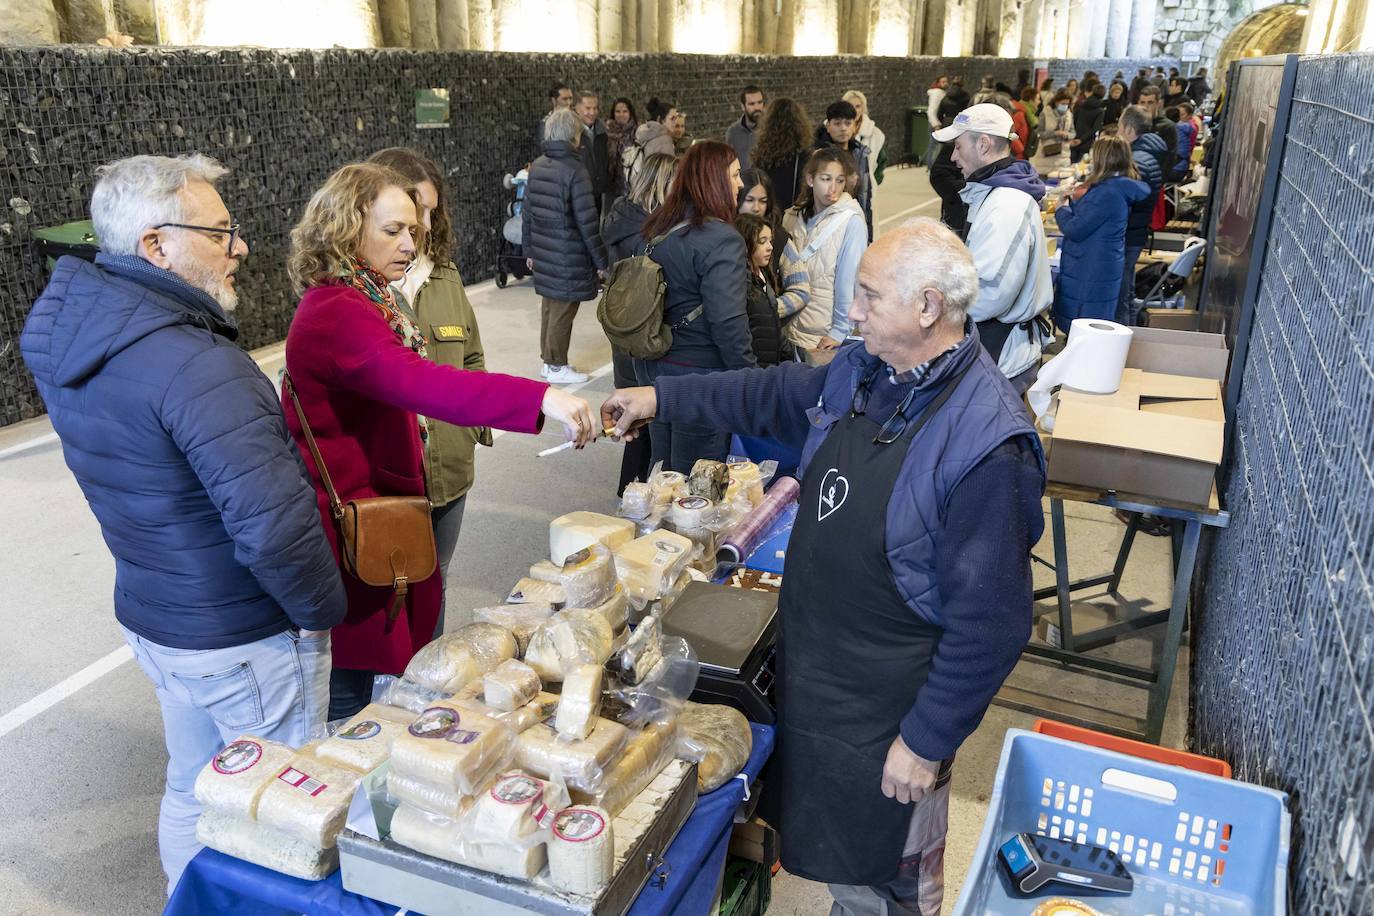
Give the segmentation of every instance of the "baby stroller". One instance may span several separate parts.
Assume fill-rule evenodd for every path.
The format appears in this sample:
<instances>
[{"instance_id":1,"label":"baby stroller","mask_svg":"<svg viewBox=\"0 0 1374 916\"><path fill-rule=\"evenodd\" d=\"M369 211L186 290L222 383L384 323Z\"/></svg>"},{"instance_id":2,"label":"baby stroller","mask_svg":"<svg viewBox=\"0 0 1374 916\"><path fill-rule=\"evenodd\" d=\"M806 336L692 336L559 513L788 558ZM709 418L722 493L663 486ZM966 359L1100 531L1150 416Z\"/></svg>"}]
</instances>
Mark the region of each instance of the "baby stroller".
<instances>
[{"instance_id":1,"label":"baby stroller","mask_svg":"<svg viewBox=\"0 0 1374 916\"><path fill-rule=\"evenodd\" d=\"M527 169L521 169L514 174L507 173L503 178L503 186L513 194L506 207L508 217L502 228L502 237L498 243L495 283L500 288L506 288L508 277L512 276L518 280L530 274L522 244L522 216L528 173Z\"/></svg>"}]
</instances>

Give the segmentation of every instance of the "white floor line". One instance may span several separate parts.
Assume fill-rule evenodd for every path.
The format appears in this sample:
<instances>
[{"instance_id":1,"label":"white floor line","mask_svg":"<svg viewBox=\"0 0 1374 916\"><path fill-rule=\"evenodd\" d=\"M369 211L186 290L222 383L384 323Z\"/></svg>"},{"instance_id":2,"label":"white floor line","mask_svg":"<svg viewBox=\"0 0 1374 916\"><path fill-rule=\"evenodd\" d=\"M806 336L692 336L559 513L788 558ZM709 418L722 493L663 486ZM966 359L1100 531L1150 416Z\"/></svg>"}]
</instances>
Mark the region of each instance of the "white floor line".
<instances>
[{"instance_id":1,"label":"white floor line","mask_svg":"<svg viewBox=\"0 0 1374 916\"><path fill-rule=\"evenodd\" d=\"M6 714L0 718L0 738L11 732L110 672L132 660L133 654L129 646L124 645Z\"/></svg>"},{"instance_id":2,"label":"white floor line","mask_svg":"<svg viewBox=\"0 0 1374 916\"><path fill-rule=\"evenodd\" d=\"M53 442L58 441L58 435L54 432L50 432L0 450L0 460L30 449Z\"/></svg>"},{"instance_id":3,"label":"white floor line","mask_svg":"<svg viewBox=\"0 0 1374 916\"><path fill-rule=\"evenodd\" d=\"M938 204L942 201L938 197L906 209L891 215L879 221L878 225L883 226L898 219L907 215L934 205Z\"/></svg>"},{"instance_id":4,"label":"white floor line","mask_svg":"<svg viewBox=\"0 0 1374 916\"><path fill-rule=\"evenodd\" d=\"M593 382L602 378L613 370L613 363L607 363L588 374L587 381L560 388L567 393L575 393ZM507 430L492 430L492 441L506 434ZM595 411L600 405L593 405Z\"/></svg>"}]
</instances>

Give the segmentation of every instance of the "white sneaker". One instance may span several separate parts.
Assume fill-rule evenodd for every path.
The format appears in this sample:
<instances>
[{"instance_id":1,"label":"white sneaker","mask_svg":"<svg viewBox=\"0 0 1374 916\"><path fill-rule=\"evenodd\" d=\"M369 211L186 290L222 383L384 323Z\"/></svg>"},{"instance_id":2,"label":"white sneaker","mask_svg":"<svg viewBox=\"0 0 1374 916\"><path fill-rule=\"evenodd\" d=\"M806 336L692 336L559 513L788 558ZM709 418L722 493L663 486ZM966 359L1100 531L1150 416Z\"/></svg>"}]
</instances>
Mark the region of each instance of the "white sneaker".
<instances>
[{"instance_id":1,"label":"white sneaker","mask_svg":"<svg viewBox=\"0 0 1374 916\"><path fill-rule=\"evenodd\" d=\"M577 371L570 366L550 366L547 373L544 377L552 384L559 385L581 384L588 381L588 375Z\"/></svg>"},{"instance_id":2,"label":"white sneaker","mask_svg":"<svg viewBox=\"0 0 1374 916\"><path fill-rule=\"evenodd\" d=\"M544 379L548 379L551 368L549 364L542 364L540 371L540 377Z\"/></svg>"}]
</instances>

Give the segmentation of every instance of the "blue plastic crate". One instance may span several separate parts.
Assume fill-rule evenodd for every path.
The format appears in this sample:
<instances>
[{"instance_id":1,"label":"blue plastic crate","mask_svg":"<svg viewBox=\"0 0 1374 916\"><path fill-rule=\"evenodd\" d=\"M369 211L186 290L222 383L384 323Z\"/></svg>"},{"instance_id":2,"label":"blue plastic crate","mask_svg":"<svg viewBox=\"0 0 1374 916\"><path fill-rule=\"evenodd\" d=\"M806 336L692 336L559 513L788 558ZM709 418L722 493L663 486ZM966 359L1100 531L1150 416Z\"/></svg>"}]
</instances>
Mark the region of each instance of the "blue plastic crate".
<instances>
[{"instance_id":1,"label":"blue plastic crate","mask_svg":"<svg viewBox=\"0 0 1374 916\"><path fill-rule=\"evenodd\" d=\"M1081 899L1103 913L1178 916L1285 913L1290 822L1285 793L1022 730L1008 730L983 832L954 913L984 916L1025 916L1046 899L1065 896ZM1029 897L1015 891L997 859L998 846L1019 831L1105 846L1117 852L1136 880L1131 896L1087 892L1052 883Z\"/></svg>"}]
</instances>

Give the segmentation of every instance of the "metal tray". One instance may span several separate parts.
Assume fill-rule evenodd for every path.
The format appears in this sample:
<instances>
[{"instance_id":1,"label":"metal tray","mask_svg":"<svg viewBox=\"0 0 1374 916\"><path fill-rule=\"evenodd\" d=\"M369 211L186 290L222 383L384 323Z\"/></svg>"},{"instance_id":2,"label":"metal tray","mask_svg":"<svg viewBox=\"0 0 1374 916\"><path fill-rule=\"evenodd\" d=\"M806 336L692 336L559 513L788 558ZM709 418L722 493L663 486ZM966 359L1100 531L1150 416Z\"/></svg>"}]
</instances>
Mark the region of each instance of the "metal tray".
<instances>
[{"instance_id":1,"label":"metal tray","mask_svg":"<svg viewBox=\"0 0 1374 916\"><path fill-rule=\"evenodd\" d=\"M508 914L537 913L552 916L624 916L652 876L666 883L674 877L662 870L663 856L695 809L697 796L697 765L691 764L652 828L631 849L624 864L598 898L575 896L519 879L497 875L431 857L395 843L388 836L379 841L347 829L338 838L343 886L349 891L383 901L425 916L504 916Z\"/></svg>"}]
</instances>

